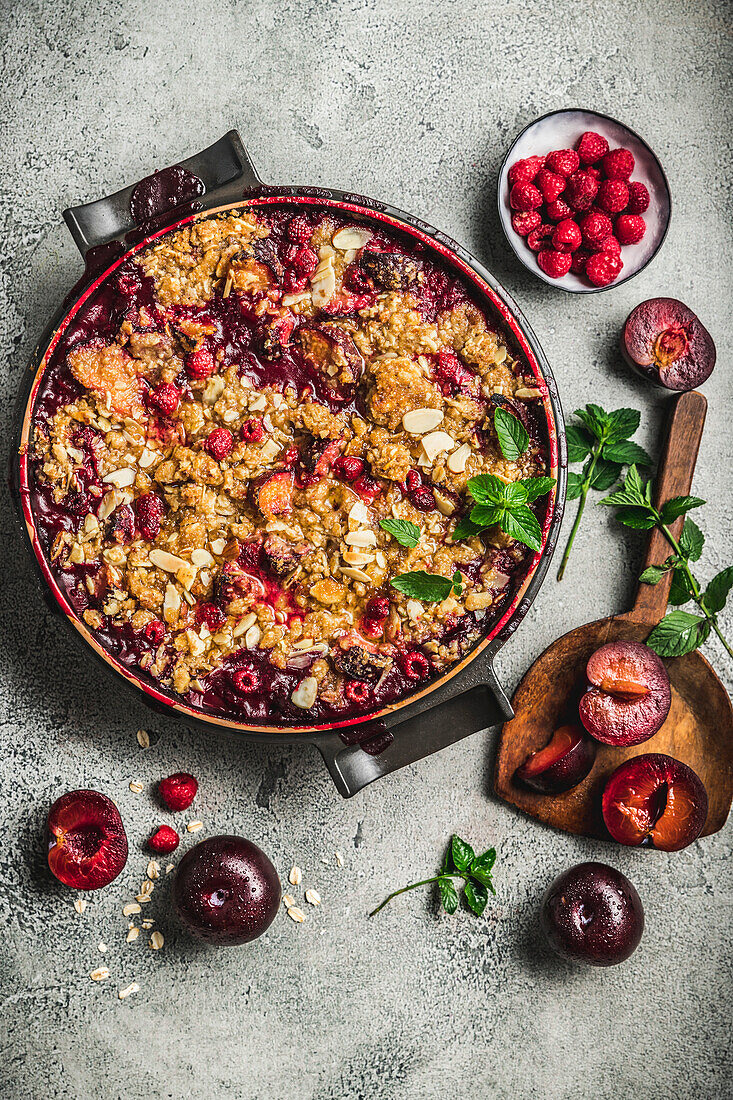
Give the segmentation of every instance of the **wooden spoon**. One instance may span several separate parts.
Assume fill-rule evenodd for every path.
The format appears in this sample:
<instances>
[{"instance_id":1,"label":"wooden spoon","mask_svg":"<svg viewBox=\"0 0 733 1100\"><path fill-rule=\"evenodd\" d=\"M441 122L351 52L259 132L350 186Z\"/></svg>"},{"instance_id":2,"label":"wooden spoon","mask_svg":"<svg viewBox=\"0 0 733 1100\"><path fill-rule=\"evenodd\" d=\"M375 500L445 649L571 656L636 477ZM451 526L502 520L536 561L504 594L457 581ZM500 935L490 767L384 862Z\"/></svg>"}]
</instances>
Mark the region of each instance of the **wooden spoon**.
<instances>
[{"instance_id":1,"label":"wooden spoon","mask_svg":"<svg viewBox=\"0 0 733 1100\"><path fill-rule=\"evenodd\" d=\"M566 722L577 722L577 694L589 656L604 643L621 639L644 641L666 611L672 576L670 570L656 586L640 583L632 611L583 625L559 638L536 660L522 680L512 701L515 717L502 727L495 765L495 793L536 819L572 833L609 839L600 810L602 790L610 773L623 761L647 752L664 753L685 762L700 776L709 796L709 809L702 835L714 833L724 825L733 799L733 709L724 686L699 650L678 658L664 660L672 686L672 704L667 720L655 736L641 744L619 749L599 743L595 765L586 780L566 793L554 796L535 793L514 782L514 774L532 752L547 744L555 729ZM656 506L672 497L689 494L708 403L700 392L682 394L676 401L656 485ZM653 528L642 568L663 562L672 551L662 533ZM670 528L677 539L683 524L682 517Z\"/></svg>"}]
</instances>

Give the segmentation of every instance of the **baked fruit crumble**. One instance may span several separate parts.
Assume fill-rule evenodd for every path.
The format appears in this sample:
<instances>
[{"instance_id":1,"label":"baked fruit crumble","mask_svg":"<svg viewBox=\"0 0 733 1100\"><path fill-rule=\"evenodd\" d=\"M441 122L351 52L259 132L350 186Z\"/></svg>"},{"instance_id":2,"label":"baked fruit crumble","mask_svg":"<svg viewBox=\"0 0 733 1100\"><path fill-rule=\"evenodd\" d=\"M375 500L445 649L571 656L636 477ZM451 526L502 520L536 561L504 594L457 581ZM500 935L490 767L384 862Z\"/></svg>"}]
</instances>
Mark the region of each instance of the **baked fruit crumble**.
<instances>
[{"instance_id":1,"label":"baked fruit crumble","mask_svg":"<svg viewBox=\"0 0 733 1100\"><path fill-rule=\"evenodd\" d=\"M204 218L158 238L104 281L63 334L41 381L34 412L30 470L31 501L39 535L56 581L88 628L118 661L196 708L255 724L320 724L371 712L428 682L457 661L495 622L523 577L533 553L497 528L453 542L455 525L471 506L466 481L479 474L493 474L506 483L547 473L541 392L530 368L515 357L457 278L432 260L420 246L320 207L282 204ZM397 575L420 570L462 580L449 597L431 603L409 598L389 584ZM524 424L531 444L515 461L504 458L494 428L494 411L501 404ZM379 523L396 518L420 527L417 546L405 546Z\"/></svg>"}]
</instances>

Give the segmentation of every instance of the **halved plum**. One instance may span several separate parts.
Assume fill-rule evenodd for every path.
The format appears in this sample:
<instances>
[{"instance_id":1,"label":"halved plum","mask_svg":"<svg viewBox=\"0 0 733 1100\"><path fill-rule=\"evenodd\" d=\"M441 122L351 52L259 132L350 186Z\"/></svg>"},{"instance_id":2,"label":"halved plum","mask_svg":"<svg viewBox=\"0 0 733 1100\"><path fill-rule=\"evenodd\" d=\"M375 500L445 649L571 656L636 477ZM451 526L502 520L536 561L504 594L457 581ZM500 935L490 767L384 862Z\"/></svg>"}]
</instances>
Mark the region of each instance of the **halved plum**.
<instances>
[{"instance_id":1,"label":"halved plum","mask_svg":"<svg viewBox=\"0 0 733 1100\"><path fill-rule=\"evenodd\" d=\"M619 843L630 846L646 845L665 851L677 851L691 844L700 834L707 818L708 798L703 782L691 768L673 757L656 753L647 753L626 761L617 768L607 780L602 799L602 811L607 830Z\"/></svg>"},{"instance_id":2,"label":"halved plum","mask_svg":"<svg viewBox=\"0 0 733 1100\"><path fill-rule=\"evenodd\" d=\"M621 340L622 354L630 367L668 389L676 391L690 391L705 381L713 371L716 360L716 349L713 339L692 310L680 301L672 298L653 298L640 303L631 313L624 324Z\"/></svg>"},{"instance_id":3,"label":"halved plum","mask_svg":"<svg viewBox=\"0 0 733 1100\"><path fill-rule=\"evenodd\" d=\"M48 864L55 877L64 884L77 889L94 890L107 885L119 875L126 863L128 852L128 842L120 814L116 806L107 796L92 790L76 790L62 795L52 806L48 815Z\"/></svg>"},{"instance_id":4,"label":"halved plum","mask_svg":"<svg viewBox=\"0 0 733 1100\"><path fill-rule=\"evenodd\" d=\"M564 725L557 729L545 747L531 754L525 762L516 772L516 778L529 788L543 794L558 794L577 786L590 772L594 764L597 750L595 741L588 737L583 729L576 725Z\"/></svg>"},{"instance_id":5,"label":"halved plum","mask_svg":"<svg viewBox=\"0 0 733 1100\"><path fill-rule=\"evenodd\" d=\"M671 701L671 688L668 674L659 656L643 643L618 641L604 645L591 655L586 668L589 687L580 699L579 714L583 726L596 739L609 745L624 746L642 743L654 735L662 726L669 712Z\"/></svg>"}]
</instances>

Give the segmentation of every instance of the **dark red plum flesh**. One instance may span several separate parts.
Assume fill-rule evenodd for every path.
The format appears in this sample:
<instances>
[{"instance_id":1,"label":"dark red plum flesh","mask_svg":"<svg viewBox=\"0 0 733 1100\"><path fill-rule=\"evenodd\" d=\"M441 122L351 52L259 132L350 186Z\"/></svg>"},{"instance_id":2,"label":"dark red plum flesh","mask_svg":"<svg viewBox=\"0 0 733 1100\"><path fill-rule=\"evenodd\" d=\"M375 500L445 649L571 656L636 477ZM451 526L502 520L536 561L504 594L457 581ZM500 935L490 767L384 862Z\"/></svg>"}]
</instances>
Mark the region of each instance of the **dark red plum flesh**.
<instances>
[{"instance_id":1,"label":"dark red plum flesh","mask_svg":"<svg viewBox=\"0 0 733 1100\"><path fill-rule=\"evenodd\" d=\"M281 886L276 870L267 856L257 845L242 837L225 835L209 838L189 850L178 865L173 886L173 902L181 922L195 936L209 943L226 946L247 943L262 935L272 922L279 908L281 897Z\"/></svg>"},{"instance_id":2,"label":"dark red plum flesh","mask_svg":"<svg viewBox=\"0 0 733 1100\"><path fill-rule=\"evenodd\" d=\"M621 872L603 863L586 861L559 875L548 888L543 900L541 912L541 926L551 948L564 959L596 966L609 966L618 964L629 958L640 942L644 927L644 913L642 903L634 886Z\"/></svg>"},{"instance_id":3,"label":"dark red plum flesh","mask_svg":"<svg viewBox=\"0 0 733 1100\"><path fill-rule=\"evenodd\" d=\"M115 804L105 795L93 790L76 790L62 795L52 806L48 815L48 864L54 876L65 885L78 889L93 890L108 885L119 875L126 863L128 852L128 842L121 817Z\"/></svg>"},{"instance_id":4,"label":"dark red plum flesh","mask_svg":"<svg viewBox=\"0 0 733 1100\"><path fill-rule=\"evenodd\" d=\"M716 348L712 338L695 313L683 303L673 298L653 298L640 303L631 313L624 324L621 340L621 350L629 366L667 389L678 391L692 390L703 383L713 371L716 360Z\"/></svg>"},{"instance_id":5,"label":"dark red plum flesh","mask_svg":"<svg viewBox=\"0 0 733 1100\"><path fill-rule=\"evenodd\" d=\"M543 794L557 794L565 792L578 785L590 773L596 758L596 743L578 726L566 725L557 729L545 747L530 755L523 765L517 769L516 778L529 788Z\"/></svg>"},{"instance_id":6,"label":"dark red plum flesh","mask_svg":"<svg viewBox=\"0 0 733 1100\"><path fill-rule=\"evenodd\" d=\"M668 674L659 656L640 642L618 641L601 646L589 659L586 670L589 686L579 702L579 715L584 728L597 740L610 745L625 746L642 743L654 735L662 726L669 712L671 701L671 688Z\"/></svg>"},{"instance_id":7,"label":"dark red plum flesh","mask_svg":"<svg viewBox=\"0 0 733 1100\"><path fill-rule=\"evenodd\" d=\"M604 821L611 836L621 844L632 846L647 845L668 852L681 850L693 842L700 834L707 818L708 800L704 785L696 773L688 766L672 757L662 754L648 753L625 761L609 778L603 793L602 806Z\"/></svg>"}]
</instances>

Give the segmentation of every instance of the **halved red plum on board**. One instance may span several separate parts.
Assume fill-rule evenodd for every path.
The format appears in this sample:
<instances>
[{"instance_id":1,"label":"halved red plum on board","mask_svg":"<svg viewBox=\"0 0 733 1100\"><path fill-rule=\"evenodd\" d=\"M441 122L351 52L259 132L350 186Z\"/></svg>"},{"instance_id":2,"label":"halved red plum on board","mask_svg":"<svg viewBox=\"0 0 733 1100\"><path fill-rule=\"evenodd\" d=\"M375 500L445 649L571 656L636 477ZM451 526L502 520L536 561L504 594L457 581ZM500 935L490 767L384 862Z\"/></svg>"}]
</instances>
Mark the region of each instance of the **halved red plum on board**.
<instances>
[{"instance_id":1,"label":"halved red plum on board","mask_svg":"<svg viewBox=\"0 0 733 1100\"><path fill-rule=\"evenodd\" d=\"M681 301L671 298L653 298L640 303L627 318L622 331L621 348L623 356L631 368L664 387L676 391L691 390L700 385L711 375L716 362L716 348L712 338L695 313Z\"/></svg>"},{"instance_id":2,"label":"halved red plum on board","mask_svg":"<svg viewBox=\"0 0 733 1100\"><path fill-rule=\"evenodd\" d=\"M564 959L599 966L620 964L632 954L640 942L644 927L644 913L642 903L634 886L624 874L608 865L597 862L585 862L571 868L557 877L547 890L542 903L541 926L551 948Z\"/></svg>"},{"instance_id":3,"label":"halved red plum on board","mask_svg":"<svg viewBox=\"0 0 733 1100\"><path fill-rule=\"evenodd\" d=\"M692 843L700 834L707 818L708 798L703 782L690 767L672 757L663 754L647 753L626 761L608 778L601 803L604 821L611 836L620 843L629 846L650 846L663 851L678 851Z\"/></svg>"},{"instance_id":4,"label":"halved red plum on board","mask_svg":"<svg viewBox=\"0 0 733 1100\"><path fill-rule=\"evenodd\" d=\"M76 790L63 795L52 805L48 815L48 863L53 874L60 882L75 889L94 890L110 884L120 873L127 862L128 842L120 814L114 803L107 796L92 790Z\"/></svg>"},{"instance_id":5,"label":"halved red plum on board","mask_svg":"<svg viewBox=\"0 0 733 1100\"><path fill-rule=\"evenodd\" d=\"M579 714L583 726L597 740L609 745L624 746L639 744L649 739L660 729L667 717L671 703L671 688L668 674L659 656L644 644L630 641L618 641L604 645L591 655L586 668L589 687L580 699Z\"/></svg>"},{"instance_id":6,"label":"halved red plum on board","mask_svg":"<svg viewBox=\"0 0 733 1100\"><path fill-rule=\"evenodd\" d=\"M583 729L576 725L564 725L557 729L545 747L531 754L525 762L515 773L515 778L531 789L543 794L557 794L565 792L578 785L590 772L594 764L597 750L595 741L589 737Z\"/></svg>"}]
</instances>

